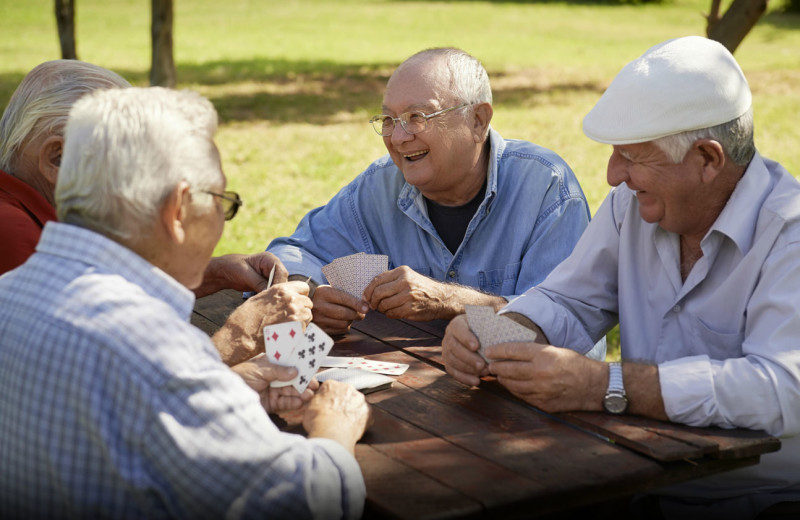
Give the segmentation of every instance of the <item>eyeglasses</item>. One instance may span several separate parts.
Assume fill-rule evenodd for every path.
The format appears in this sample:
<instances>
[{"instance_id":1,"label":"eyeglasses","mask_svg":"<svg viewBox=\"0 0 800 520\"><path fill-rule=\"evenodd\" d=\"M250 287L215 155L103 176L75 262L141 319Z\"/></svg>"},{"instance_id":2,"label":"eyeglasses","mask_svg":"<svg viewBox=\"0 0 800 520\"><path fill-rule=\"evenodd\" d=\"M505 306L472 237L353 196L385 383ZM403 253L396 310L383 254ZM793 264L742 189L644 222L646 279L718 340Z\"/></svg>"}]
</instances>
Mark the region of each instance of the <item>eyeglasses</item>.
<instances>
[{"instance_id":1,"label":"eyeglasses","mask_svg":"<svg viewBox=\"0 0 800 520\"><path fill-rule=\"evenodd\" d=\"M377 115L369 119L376 133L384 137L393 135L397 120L401 123L403 129L409 134L416 134L426 130L427 121L432 118L463 107L471 105L471 103L463 103L463 104L438 111L428 115L420 111L406 112L395 118L387 115Z\"/></svg>"},{"instance_id":2,"label":"eyeglasses","mask_svg":"<svg viewBox=\"0 0 800 520\"><path fill-rule=\"evenodd\" d=\"M238 193L231 191L226 191L222 193L218 193L204 190L203 192L222 199L221 203L224 210L224 217L226 221L228 221L234 218L238 211L239 207L243 205L243 202Z\"/></svg>"}]
</instances>

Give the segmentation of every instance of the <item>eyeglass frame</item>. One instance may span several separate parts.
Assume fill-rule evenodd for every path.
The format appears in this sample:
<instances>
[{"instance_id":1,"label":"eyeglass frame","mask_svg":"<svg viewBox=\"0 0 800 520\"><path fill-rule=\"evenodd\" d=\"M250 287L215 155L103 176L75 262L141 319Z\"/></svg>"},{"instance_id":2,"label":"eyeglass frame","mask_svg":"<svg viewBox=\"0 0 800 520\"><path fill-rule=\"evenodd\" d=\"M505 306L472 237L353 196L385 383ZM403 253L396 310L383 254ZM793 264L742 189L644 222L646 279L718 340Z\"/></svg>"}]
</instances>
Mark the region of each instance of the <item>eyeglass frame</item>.
<instances>
[{"instance_id":1,"label":"eyeglass frame","mask_svg":"<svg viewBox=\"0 0 800 520\"><path fill-rule=\"evenodd\" d=\"M221 193L206 190L202 190L202 192L222 199L228 203L227 208L225 203L223 203L225 221L229 221L233 219L238 212L239 208L243 205L243 201L237 192L231 191L225 191Z\"/></svg>"},{"instance_id":2,"label":"eyeglass frame","mask_svg":"<svg viewBox=\"0 0 800 520\"><path fill-rule=\"evenodd\" d=\"M420 110L405 112L398 117L394 117L384 114L373 116L369 121L371 125L377 134L383 137L390 137L394 132L398 121L399 121L404 131L411 135L423 132L427 129L427 123L429 119L451 111L473 105L474 103L465 102L460 105L443 109L428 115ZM406 122L402 119L404 115L416 113L423 115L425 123L423 129L417 132L410 132L406 127ZM392 133L386 135L378 131L374 124L377 121L382 119L385 121L386 117L393 121Z\"/></svg>"}]
</instances>

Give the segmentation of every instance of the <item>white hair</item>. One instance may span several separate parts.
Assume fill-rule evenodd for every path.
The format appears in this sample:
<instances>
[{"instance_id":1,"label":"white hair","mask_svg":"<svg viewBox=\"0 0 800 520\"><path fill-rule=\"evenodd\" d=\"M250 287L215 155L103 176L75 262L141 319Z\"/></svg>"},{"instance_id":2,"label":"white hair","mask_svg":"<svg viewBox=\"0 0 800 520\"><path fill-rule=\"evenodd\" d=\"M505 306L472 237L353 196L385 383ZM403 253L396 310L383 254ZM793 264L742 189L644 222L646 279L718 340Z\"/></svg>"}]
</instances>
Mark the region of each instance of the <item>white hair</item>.
<instances>
[{"instance_id":1,"label":"white hair","mask_svg":"<svg viewBox=\"0 0 800 520\"><path fill-rule=\"evenodd\" d=\"M217 128L217 114L210 102L197 93L152 87L98 91L79 100L71 110L66 129L65 147L55 194L58 218L62 221L90 228L113 238L127 240L147 233L156 222L158 212L169 193L183 180L193 188L193 200L202 207L213 208L212 196L199 193L223 182L218 152L212 140Z\"/></svg>"},{"instance_id":2,"label":"white hair","mask_svg":"<svg viewBox=\"0 0 800 520\"><path fill-rule=\"evenodd\" d=\"M755 153L753 112L751 107L747 112L738 118L723 124L703 129L687 131L663 137L653 141L667 156L675 164L681 163L693 144L699 139L711 139L719 142L725 152L737 166L745 166L749 163Z\"/></svg>"},{"instance_id":3,"label":"white hair","mask_svg":"<svg viewBox=\"0 0 800 520\"><path fill-rule=\"evenodd\" d=\"M460 49L449 47L433 48L421 51L408 58L403 64L409 63L413 61L443 58L450 76L449 83L446 87L452 96L464 103L474 104L483 102L491 104L493 99L488 74L478 59Z\"/></svg>"},{"instance_id":4,"label":"white hair","mask_svg":"<svg viewBox=\"0 0 800 520\"><path fill-rule=\"evenodd\" d=\"M41 136L62 135L70 108L82 96L97 89L130 87L129 83L118 74L93 64L75 60L55 60L42 63L29 72L15 91L0 120L0 169L13 173L18 166L18 161L26 146Z\"/></svg>"}]
</instances>

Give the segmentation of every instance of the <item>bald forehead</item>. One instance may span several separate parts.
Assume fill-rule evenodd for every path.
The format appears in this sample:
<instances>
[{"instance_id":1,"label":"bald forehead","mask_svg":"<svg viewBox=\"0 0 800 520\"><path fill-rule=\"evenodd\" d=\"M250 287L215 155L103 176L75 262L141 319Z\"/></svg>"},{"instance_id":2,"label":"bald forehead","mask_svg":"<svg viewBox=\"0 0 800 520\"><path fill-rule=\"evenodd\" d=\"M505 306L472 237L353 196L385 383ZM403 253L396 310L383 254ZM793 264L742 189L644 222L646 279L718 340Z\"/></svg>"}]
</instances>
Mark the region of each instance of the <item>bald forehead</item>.
<instances>
[{"instance_id":1,"label":"bald forehead","mask_svg":"<svg viewBox=\"0 0 800 520\"><path fill-rule=\"evenodd\" d=\"M405 61L397 68L388 81L384 96L384 107L393 98L412 90L423 93L422 98L431 98L442 101L449 91L448 86L450 82L450 72L443 56L415 56ZM425 103L426 99L419 99L420 103Z\"/></svg>"}]
</instances>

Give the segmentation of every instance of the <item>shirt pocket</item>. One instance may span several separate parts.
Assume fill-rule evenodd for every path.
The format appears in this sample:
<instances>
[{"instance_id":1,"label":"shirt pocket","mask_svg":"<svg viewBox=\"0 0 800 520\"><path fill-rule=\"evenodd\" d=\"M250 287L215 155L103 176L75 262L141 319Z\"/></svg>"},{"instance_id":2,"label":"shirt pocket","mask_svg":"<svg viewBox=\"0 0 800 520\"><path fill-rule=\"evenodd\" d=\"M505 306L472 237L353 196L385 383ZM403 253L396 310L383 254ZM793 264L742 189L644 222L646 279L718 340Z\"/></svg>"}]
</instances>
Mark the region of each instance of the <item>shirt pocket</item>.
<instances>
[{"instance_id":1,"label":"shirt pocket","mask_svg":"<svg viewBox=\"0 0 800 520\"><path fill-rule=\"evenodd\" d=\"M479 285L481 291L497 295L514 295L521 266L521 261L504 266L506 268L482 271L478 271Z\"/></svg>"},{"instance_id":2,"label":"shirt pocket","mask_svg":"<svg viewBox=\"0 0 800 520\"><path fill-rule=\"evenodd\" d=\"M742 357L742 347L744 336L743 332L728 332L716 330L704 321L701 316L695 316L693 321L696 322L692 328L695 344L687 347L692 351L690 355L707 354L711 359L720 360L731 358Z\"/></svg>"}]
</instances>

